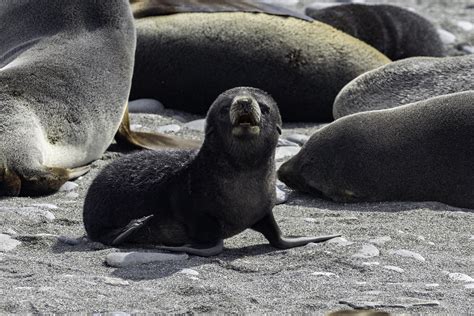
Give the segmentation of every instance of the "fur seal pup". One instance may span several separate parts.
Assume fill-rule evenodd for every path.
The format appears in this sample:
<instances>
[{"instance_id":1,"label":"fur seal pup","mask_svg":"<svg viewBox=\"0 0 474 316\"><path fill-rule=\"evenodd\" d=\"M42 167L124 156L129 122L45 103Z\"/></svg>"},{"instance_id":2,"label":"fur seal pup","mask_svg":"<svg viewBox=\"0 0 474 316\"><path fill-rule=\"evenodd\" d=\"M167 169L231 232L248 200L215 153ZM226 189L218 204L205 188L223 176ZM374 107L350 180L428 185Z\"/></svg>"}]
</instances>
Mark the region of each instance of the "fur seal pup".
<instances>
[{"instance_id":1,"label":"fur seal pup","mask_svg":"<svg viewBox=\"0 0 474 316\"><path fill-rule=\"evenodd\" d=\"M191 150L162 151L158 152L146 151L123 157L105 167L90 186L85 200L83 216L85 228L90 239L110 245L116 245L124 242L131 243L162 245L162 249L185 252L202 256L219 254L223 248L223 240L250 228L262 233L274 247L289 248L330 239L337 236L286 238L282 236L272 212L275 202L275 181L274 154L281 128L281 120L277 106L271 97L263 91L253 88L240 87L229 90L221 94L210 107L207 117L204 142L199 152Z\"/></svg>"},{"instance_id":2,"label":"fur seal pup","mask_svg":"<svg viewBox=\"0 0 474 316\"><path fill-rule=\"evenodd\" d=\"M323 23L269 13L235 12L214 12L213 1L198 1L203 7L189 7L190 12L184 12L189 1L180 0L163 10L163 15L154 10L155 15L135 20L137 31L137 51L130 99L145 98L155 98L163 102L168 107L199 114L206 113L215 96L221 92L236 86L253 86L269 92L278 102L283 121L332 121L332 105L337 94L344 85L362 73L388 63L389 59L372 47ZM240 11L245 3L238 1ZM222 1L230 5L234 1ZM172 10L178 12L171 15Z\"/></svg>"},{"instance_id":3,"label":"fur seal pup","mask_svg":"<svg viewBox=\"0 0 474 316\"><path fill-rule=\"evenodd\" d=\"M474 90L474 55L466 55L464 56L439 58L427 57L417 57L400 60L366 73L353 80L340 91L334 103L333 114L336 119L357 112L390 108L427 99L436 96L470 90Z\"/></svg>"},{"instance_id":4,"label":"fur seal pup","mask_svg":"<svg viewBox=\"0 0 474 316\"><path fill-rule=\"evenodd\" d=\"M474 106L474 90L436 97L411 104L384 110L362 112L341 118L317 131L309 140L298 154L282 165L278 171L278 178L292 188L340 202L385 201L436 201L464 208L474 208Z\"/></svg>"},{"instance_id":5,"label":"fur seal pup","mask_svg":"<svg viewBox=\"0 0 474 316\"><path fill-rule=\"evenodd\" d=\"M61 0L0 1L0 18L2 25L0 29L0 160L0 196L39 195L54 192L66 181L88 171L87 164L101 157L119 129L118 140L140 147L154 148L165 145L175 146L179 143L168 137L130 131L126 106L131 82L136 38L132 15L127 1Z\"/></svg>"},{"instance_id":6,"label":"fur seal pup","mask_svg":"<svg viewBox=\"0 0 474 316\"><path fill-rule=\"evenodd\" d=\"M328 24L367 43L380 51L392 60L396 60L416 56L434 56L439 57L444 55L444 47L436 29L431 22L419 15L403 8L391 5L375 5L353 4L346 4L334 6L319 10L310 8L306 8L306 14L314 19Z\"/></svg>"}]
</instances>

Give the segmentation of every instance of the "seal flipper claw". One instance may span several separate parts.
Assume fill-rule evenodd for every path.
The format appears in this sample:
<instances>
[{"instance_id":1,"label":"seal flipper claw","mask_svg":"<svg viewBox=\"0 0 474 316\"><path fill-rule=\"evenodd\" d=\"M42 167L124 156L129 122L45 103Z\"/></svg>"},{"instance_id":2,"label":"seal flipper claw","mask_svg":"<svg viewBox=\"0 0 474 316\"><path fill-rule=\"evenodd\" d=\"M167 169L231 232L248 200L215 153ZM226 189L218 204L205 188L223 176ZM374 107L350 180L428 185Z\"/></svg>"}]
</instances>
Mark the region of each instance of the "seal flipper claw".
<instances>
[{"instance_id":1,"label":"seal flipper claw","mask_svg":"<svg viewBox=\"0 0 474 316\"><path fill-rule=\"evenodd\" d=\"M207 257L216 255L220 254L223 250L223 241L221 238L216 244L212 245L202 245L198 244L194 245L186 245L173 247L171 246L157 246L156 248L161 250L165 250L175 252L184 252L189 254L203 257Z\"/></svg>"},{"instance_id":2,"label":"seal flipper claw","mask_svg":"<svg viewBox=\"0 0 474 316\"><path fill-rule=\"evenodd\" d=\"M183 139L163 134L157 133L135 132L130 129L130 122L128 109L128 105L127 105L120 125L115 137L117 143L127 145L136 148L141 148L155 150L160 150L164 148L188 148L190 149L199 148L201 144L199 141Z\"/></svg>"},{"instance_id":3,"label":"seal flipper claw","mask_svg":"<svg viewBox=\"0 0 474 316\"><path fill-rule=\"evenodd\" d=\"M338 234L325 236L311 237L297 237L293 238L283 237L279 228L274 218L273 214L271 212L251 227L254 230L262 233L269 242L273 246L280 249L285 249L302 246L312 242L315 243L325 241L342 236Z\"/></svg>"},{"instance_id":4,"label":"seal flipper claw","mask_svg":"<svg viewBox=\"0 0 474 316\"><path fill-rule=\"evenodd\" d=\"M154 216L153 214L137 219L133 220L123 228L118 229L113 231L109 235L112 239L115 235L116 237L112 240L111 245L115 246L120 244L124 242L128 236L129 236L134 232L143 227L149 219L150 219Z\"/></svg>"}]
</instances>

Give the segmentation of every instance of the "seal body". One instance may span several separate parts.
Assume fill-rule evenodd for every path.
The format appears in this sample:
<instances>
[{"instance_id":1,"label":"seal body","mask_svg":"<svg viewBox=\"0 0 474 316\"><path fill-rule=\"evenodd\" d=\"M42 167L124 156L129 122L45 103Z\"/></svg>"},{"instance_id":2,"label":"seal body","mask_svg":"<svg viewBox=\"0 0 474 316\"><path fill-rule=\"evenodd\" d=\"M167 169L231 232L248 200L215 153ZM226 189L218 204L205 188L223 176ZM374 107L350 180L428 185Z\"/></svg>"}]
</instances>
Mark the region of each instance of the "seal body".
<instances>
[{"instance_id":1,"label":"seal body","mask_svg":"<svg viewBox=\"0 0 474 316\"><path fill-rule=\"evenodd\" d=\"M272 98L262 91L251 88L235 88L220 95L211 107L207 116L206 135L202 148L198 151L176 151L142 152L124 157L112 163L101 172L89 188L84 205L84 225L90 239L114 245L124 242L161 245L169 250L179 250L201 255L211 255L222 251L222 246L215 248L222 240L251 227L261 232L277 247L297 246L310 242L311 238L287 241L283 240L271 213L275 202L275 184L274 153L280 131L281 120L277 107ZM202 250L214 249L210 253Z\"/></svg>"},{"instance_id":2,"label":"seal body","mask_svg":"<svg viewBox=\"0 0 474 316\"><path fill-rule=\"evenodd\" d=\"M83 166L100 157L112 141L124 114L132 75L135 44L135 33L132 16L127 1L103 1L81 0L72 1L50 0L19 1L9 0L0 2L0 19L3 23L0 32L0 134L0 195L35 194L47 193L55 190L72 175L67 169Z\"/></svg>"},{"instance_id":3,"label":"seal body","mask_svg":"<svg viewBox=\"0 0 474 316\"><path fill-rule=\"evenodd\" d=\"M472 157L474 150L474 90L436 97L411 104L390 109L358 113L339 119L316 132L298 154L281 166L278 172L279 179L292 188L341 202L384 201L437 201L464 208L474 208L474 161Z\"/></svg>"},{"instance_id":4,"label":"seal body","mask_svg":"<svg viewBox=\"0 0 474 316\"><path fill-rule=\"evenodd\" d=\"M427 99L436 96L470 90L474 90L474 55L464 55L466 56L436 58L430 57L416 57L398 61L368 72L358 77L345 86L338 95L334 103L333 115L336 119L357 112L390 108Z\"/></svg>"},{"instance_id":5,"label":"seal body","mask_svg":"<svg viewBox=\"0 0 474 316\"><path fill-rule=\"evenodd\" d=\"M204 114L216 95L225 90L238 86L253 86L269 92L278 102L283 121L332 121L332 106L335 96L344 85L357 76L367 71L388 63L389 59L368 45L325 24L316 21L312 22L293 17L262 13L240 12L182 12L174 14L159 15L136 19L137 35L137 52L130 99L143 98L157 98L167 106L189 112Z\"/></svg>"},{"instance_id":6,"label":"seal body","mask_svg":"<svg viewBox=\"0 0 474 316\"><path fill-rule=\"evenodd\" d=\"M430 21L415 13L397 6L384 5L346 4L334 6L319 10L308 8L306 10L306 14L314 19L328 24L363 41L379 50L392 60L396 60L416 56L434 56L438 57L444 55L444 48L436 29Z\"/></svg>"}]
</instances>

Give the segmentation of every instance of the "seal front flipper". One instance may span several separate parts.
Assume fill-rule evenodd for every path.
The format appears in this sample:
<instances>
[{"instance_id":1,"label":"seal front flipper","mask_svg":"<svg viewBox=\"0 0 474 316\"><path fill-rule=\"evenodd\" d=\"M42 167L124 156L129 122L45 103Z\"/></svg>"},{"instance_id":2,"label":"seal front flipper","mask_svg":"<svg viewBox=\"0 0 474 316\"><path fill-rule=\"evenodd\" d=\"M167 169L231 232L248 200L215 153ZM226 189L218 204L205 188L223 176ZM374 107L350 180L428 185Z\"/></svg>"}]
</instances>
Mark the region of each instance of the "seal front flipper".
<instances>
[{"instance_id":1,"label":"seal front flipper","mask_svg":"<svg viewBox=\"0 0 474 316\"><path fill-rule=\"evenodd\" d=\"M141 148L154 150L166 148L187 148L191 149L200 147L201 142L194 140L189 140L158 133L135 132L131 130L128 110L128 106L127 106L118 130L115 136L115 140L120 144L130 146L136 148Z\"/></svg>"},{"instance_id":2,"label":"seal front flipper","mask_svg":"<svg viewBox=\"0 0 474 316\"><path fill-rule=\"evenodd\" d=\"M272 246L281 249L285 249L302 246L312 242L314 243L327 241L333 238L339 237L342 235L338 234L325 236L311 237L297 237L293 238L283 237L281 232L274 218L273 213L270 213L263 218L251 227L254 230L262 233Z\"/></svg>"},{"instance_id":3,"label":"seal front flipper","mask_svg":"<svg viewBox=\"0 0 474 316\"><path fill-rule=\"evenodd\" d=\"M156 247L157 249L170 251L175 252L184 252L189 254L194 255L205 257L213 256L220 254L223 250L223 243L224 245L222 238L214 244L193 244L173 247L169 246L160 246Z\"/></svg>"},{"instance_id":4,"label":"seal front flipper","mask_svg":"<svg viewBox=\"0 0 474 316\"><path fill-rule=\"evenodd\" d=\"M128 225L123 228L118 229L111 232L105 236L105 238L111 240L109 239L114 238L110 244L114 246L118 245L124 242L128 236L132 235L131 234L139 229L145 225L147 221L153 217L155 215L151 215L147 216L137 219L131 221Z\"/></svg>"}]
</instances>

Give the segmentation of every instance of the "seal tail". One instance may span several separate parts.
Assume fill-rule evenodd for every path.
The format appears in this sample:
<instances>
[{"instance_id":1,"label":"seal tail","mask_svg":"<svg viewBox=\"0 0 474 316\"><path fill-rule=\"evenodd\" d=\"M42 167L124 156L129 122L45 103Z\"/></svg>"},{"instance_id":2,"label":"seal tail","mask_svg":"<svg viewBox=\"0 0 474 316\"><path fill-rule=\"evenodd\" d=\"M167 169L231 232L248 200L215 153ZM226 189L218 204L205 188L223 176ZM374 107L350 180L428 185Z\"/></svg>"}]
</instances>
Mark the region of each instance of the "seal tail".
<instances>
[{"instance_id":1,"label":"seal tail","mask_svg":"<svg viewBox=\"0 0 474 316\"><path fill-rule=\"evenodd\" d=\"M184 139L158 133L135 132L130 129L130 121L128 111L128 106L127 106L121 123L115 137L117 143L131 147L155 150L160 150L164 148L187 148L192 149L200 147L201 143L200 141Z\"/></svg>"}]
</instances>

